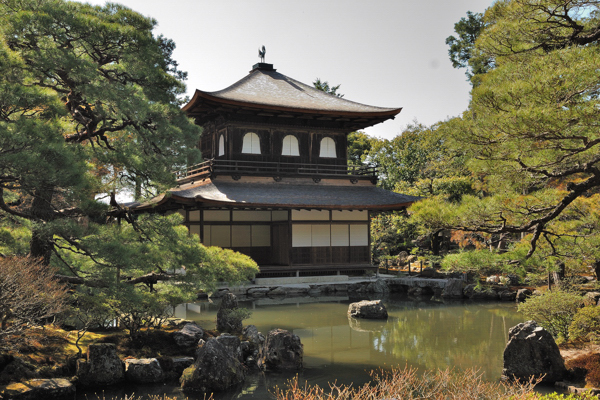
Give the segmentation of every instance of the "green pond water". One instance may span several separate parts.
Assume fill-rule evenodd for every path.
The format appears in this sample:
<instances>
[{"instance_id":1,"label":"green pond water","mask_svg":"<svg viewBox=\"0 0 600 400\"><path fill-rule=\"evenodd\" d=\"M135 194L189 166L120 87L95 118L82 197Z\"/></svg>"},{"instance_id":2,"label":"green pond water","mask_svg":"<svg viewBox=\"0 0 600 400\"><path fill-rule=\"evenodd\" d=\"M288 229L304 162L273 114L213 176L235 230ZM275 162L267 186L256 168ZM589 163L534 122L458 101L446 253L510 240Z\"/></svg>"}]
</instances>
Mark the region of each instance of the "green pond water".
<instances>
[{"instance_id":1,"label":"green pond water","mask_svg":"<svg viewBox=\"0 0 600 400\"><path fill-rule=\"evenodd\" d=\"M389 296L383 299L389 314L388 321L349 320L346 315L349 304L362 298L336 297L243 300L239 304L252 310L251 318L244 321L244 325L254 324L264 334L275 328L287 329L300 337L304 347L304 369L298 373L300 379L312 385L328 386L329 381L344 384L361 384L369 381L369 372L373 369L410 366L420 369L454 368L459 369L476 368L488 380L499 380L502 368L502 356L509 328L523 321L514 303L490 303L418 301L404 297ZM260 373L249 376L243 386L231 391L215 395L215 399L269 399L274 386L284 387L287 381L295 375L294 373ZM181 399L203 399L202 395L183 395L176 385L168 385L128 386L104 392L100 397L106 399L148 394L167 395ZM181 305L176 310L176 316L193 320L207 329L214 329L218 305L206 302ZM78 394L78 399L97 399L96 394L87 392Z\"/></svg>"}]
</instances>

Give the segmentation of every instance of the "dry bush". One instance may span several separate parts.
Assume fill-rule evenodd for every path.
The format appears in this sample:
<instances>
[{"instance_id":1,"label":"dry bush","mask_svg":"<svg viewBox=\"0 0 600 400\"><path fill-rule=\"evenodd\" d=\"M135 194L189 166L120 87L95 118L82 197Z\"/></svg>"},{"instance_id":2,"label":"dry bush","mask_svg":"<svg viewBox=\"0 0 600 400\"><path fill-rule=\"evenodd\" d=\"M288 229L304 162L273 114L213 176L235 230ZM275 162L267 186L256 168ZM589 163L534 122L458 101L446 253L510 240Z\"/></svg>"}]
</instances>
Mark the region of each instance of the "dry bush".
<instances>
[{"instance_id":1,"label":"dry bush","mask_svg":"<svg viewBox=\"0 0 600 400\"><path fill-rule=\"evenodd\" d=\"M285 390L276 387L275 392L276 400L366 400L399 399L405 400L420 399L442 400L451 399L493 400L509 398L515 400L530 399L535 382L531 382L523 384L513 383L485 382L478 371L470 369L459 373L449 369L419 374L415 368L406 367L403 369L395 368L390 371L371 371L372 382L357 388L346 386L331 385L329 391L317 386L300 385L297 378L289 382L289 387Z\"/></svg>"},{"instance_id":2,"label":"dry bush","mask_svg":"<svg viewBox=\"0 0 600 400\"><path fill-rule=\"evenodd\" d=\"M67 304L67 295L65 287L54 279L54 272L51 268L28 258L16 257L0 258L0 346L7 345L11 336L20 333L29 326L39 324L42 320L52 317L64 310Z\"/></svg>"},{"instance_id":3,"label":"dry bush","mask_svg":"<svg viewBox=\"0 0 600 400\"><path fill-rule=\"evenodd\" d=\"M568 369L572 369L576 367L583 368L587 371L585 378L586 385L594 387L600 387L600 354L596 353L589 354L585 354L575 358L567 361L565 365Z\"/></svg>"}]
</instances>

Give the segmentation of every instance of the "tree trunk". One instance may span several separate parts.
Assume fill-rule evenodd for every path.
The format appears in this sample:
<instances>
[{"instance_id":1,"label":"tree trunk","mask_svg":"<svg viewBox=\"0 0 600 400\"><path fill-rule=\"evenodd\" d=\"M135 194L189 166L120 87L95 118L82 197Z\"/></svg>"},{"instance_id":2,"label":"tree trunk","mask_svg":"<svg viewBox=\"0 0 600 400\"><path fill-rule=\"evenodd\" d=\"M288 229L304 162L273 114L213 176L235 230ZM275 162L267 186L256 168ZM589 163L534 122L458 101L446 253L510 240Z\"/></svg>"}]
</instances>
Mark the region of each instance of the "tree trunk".
<instances>
[{"instance_id":1,"label":"tree trunk","mask_svg":"<svg viewBox=\"0 0 600 400\"><path fill-rule=\"evenodd\" d=\"M600 281L600 260L596 260L592 265L593 270L597 281Z\"/></svg>"},{"instance_id":2,"label":"tree trunk","mask_svg":"<svg viewBox=\"0 0 600 400\"><path fill-rule=\"evenodd\" d=\"M443 231L442 230L438 230L432 234L431 241L431 246L433 255L438 256L439 256L441 244L444 238L439 234Z\"/></svg>"},{"instance_id":3,"label":"tree trunk","mask_svg":"<svg viewBox=\"0 0 600 400\"><path fill-rule=\"evenodd\" d=\"M52 249L52 234L41 229L37 226L34 226L32 230L32 237L30 243L30 256L36 259L40 259L44 265L49 265ZM32 215L41 220L46 222L53 219L53 210L51 204L54 190L52 186L41 190L36 191L35 196L32 202L31 213Z\"/></svg>"}]
</instances>

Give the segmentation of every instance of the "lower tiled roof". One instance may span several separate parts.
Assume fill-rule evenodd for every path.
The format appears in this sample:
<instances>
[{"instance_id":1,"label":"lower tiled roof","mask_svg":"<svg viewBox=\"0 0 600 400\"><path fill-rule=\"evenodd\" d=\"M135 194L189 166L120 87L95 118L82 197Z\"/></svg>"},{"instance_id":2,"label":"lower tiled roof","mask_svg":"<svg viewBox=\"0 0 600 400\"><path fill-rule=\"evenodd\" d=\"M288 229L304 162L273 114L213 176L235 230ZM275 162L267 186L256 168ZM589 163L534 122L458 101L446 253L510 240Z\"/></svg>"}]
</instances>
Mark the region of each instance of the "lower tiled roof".
<instances>
[{"instance_id":1,"label":"lower tiled roof","mask_svg":"<svg viewBox=\"0 0 600 400\"><path fill-rule=\"evenodd\" d=\"M217 206L265 207L302 208L347 209L390 210L403 208L420 199L420 197L405 195L388 191L378 187L369 185L332 185L275 183L254 183L223 181L208 181L195 183L172 189L166 194L143 204L132 204L133 208L140 210L153 207L170 201L183 204L198 203Z\"/></svg>"}]
</instances>

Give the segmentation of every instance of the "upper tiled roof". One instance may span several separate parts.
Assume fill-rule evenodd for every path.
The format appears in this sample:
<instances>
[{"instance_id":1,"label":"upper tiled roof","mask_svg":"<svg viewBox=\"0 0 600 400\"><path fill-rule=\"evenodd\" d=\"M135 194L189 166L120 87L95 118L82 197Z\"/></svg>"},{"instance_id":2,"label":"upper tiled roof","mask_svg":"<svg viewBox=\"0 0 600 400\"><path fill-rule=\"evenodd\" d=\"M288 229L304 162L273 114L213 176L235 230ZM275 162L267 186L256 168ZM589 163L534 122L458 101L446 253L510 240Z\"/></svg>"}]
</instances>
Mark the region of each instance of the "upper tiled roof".
<instances>
[{"instance_id":1,"label":"upper tiled roof","mask_svg":"<svg viewBox=\"0 0 600 400\"><path fill-rule=\"evenodd\" d=\"M317 113L354 116L375 116L392 118L401 111L401 108L386 108L367 105L347 100L324 92L279 73L275 69L255 68L244 78L223 90L212 92L196 91L192 100L183 109L190 112L202 98L209 100L231 104L271 108L281 110L300 111L308 113Z\"/></svg>"}]
</instances>

